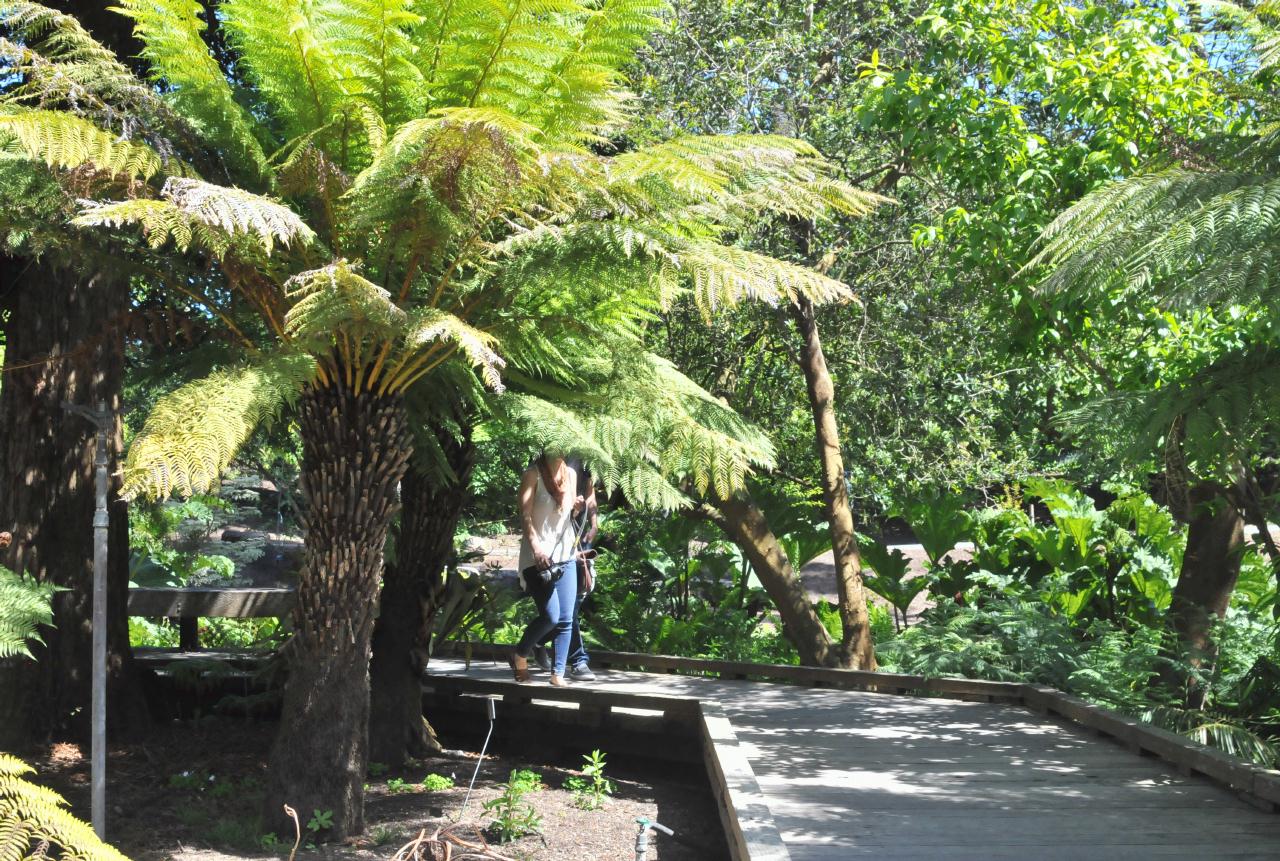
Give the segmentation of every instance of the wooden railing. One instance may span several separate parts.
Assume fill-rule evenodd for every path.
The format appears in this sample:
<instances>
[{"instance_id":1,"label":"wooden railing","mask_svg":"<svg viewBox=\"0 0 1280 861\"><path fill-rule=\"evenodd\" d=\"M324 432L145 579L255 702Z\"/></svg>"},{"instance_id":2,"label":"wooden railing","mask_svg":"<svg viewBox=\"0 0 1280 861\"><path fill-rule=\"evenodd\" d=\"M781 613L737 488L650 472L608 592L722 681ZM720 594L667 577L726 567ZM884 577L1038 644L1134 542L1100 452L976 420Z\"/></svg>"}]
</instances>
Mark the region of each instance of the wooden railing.
<instances>
[{"instance_id":1,"label":"wooden railing","mask_svg":"<svg viewBox=\"0 0 1280 861\"><path fill-rule=\"evenodd\" d=\"M155 618L163 617L178 619L180 648L185 651L199 650L198 619L209 617L261 618L289 616L297 599L293 587L162 588L141 587L130 589L128 595L128 615Z\"/></svg>"}]
</instances>

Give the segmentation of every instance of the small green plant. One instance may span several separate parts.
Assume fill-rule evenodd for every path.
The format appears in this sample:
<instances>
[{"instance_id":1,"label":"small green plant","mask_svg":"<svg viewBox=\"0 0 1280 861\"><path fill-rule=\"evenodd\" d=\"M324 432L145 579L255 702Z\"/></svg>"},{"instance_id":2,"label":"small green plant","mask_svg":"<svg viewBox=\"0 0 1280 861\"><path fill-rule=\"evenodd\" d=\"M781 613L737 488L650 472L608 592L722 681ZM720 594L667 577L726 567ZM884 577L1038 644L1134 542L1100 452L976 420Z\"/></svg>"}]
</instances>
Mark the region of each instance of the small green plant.
<instances>
[{"instance_id":1,"label":"small green plant","mask_svg":"<svg viewBox=\"0 0 1280 861\"><path fill-rule=\"evenodd\" d=\"M400 778L392 777L387 782L387 787L389 792L393 794L399 794L410 793L415 790L415 786Z\"/></svg>"},{"instance_id":2,"label":"small green plant","mask_svg":"<svg viewBox=\"0 0 1280 861\"><path fill-rule=\"evenodd\" d=\"M484 810L494 817L488 827L500 843L506 843L526 835L541 833L542 818L524 798L532 789L541 787L540 775L524 770L515 770L510 773L509 781L502 785L503 794L484 804ZM535 778L534 783L528 780L529 774Z\"/></svg>"},{"instance_id":3,"label":"small green plant","mask_svg":"<svg viewBox=\"0 0 1280 861\"><path fill-rule=\"evenodd\" d=\"M600 750L593 750L590 755L584 756L583 777L571 777L566 780L564 785L572 794L574 806L584 810L596 810L602 808L607 797L614 792L614 784L604 776L605 764L605 756Z\"/></svg>"},{"instance_id":4,"label":"small green plant","mask_svg":"<svg viewBox=\"0 0 1280 861\"><path fill-rule=\"evenodd\" d=\"M541 775L531 770L523 769L516 769L511 772L510 782L520 784L525 792L538 791L544 789L545 785L542 780Z\"/></svg>"},{"instance_id":5,"label":"small green plant","mask_svg":"<svg viewBox=\"0 0 1280 861\"><path fill-rule=\"evenodd\" d=\"M455 784L453 779L449 777L435 773L427 774L422 782L422 786L426 791L437 792L453 788Z\"/></svg>"},{"instance_id":6,"label":"small green plant","mask_svg":"<svg viewBox=\"0 0 1280 861\"><path fill-rule=\"evenodd\" d=\"M259 847L264 850L271 852L276 852L284 849L284 844L274 832L269 832L261 836L258 841Z\"/></svg>"},{"instance_id":7,"label":"small green plant","mask_svg":"<svg viewBox=\"0 0 1280 861\"><path fill-rule=\"evenodd\" d=\"M322 831L332 828L333 824L333 810L320 810L316 809L306 826L310 836L315 837Z\"/></svg>"},{"instance_id":8,"label":"small green plant","mask_svg":"<svg viewBox=\"0 0 1280 861\"><path fill-rule=\"evenodd\" d=\"M368 775L375 778L382 776L388 771L388 767L385 763L377 762L369 762L367 767Z\"/></svg>"}]
</instances>

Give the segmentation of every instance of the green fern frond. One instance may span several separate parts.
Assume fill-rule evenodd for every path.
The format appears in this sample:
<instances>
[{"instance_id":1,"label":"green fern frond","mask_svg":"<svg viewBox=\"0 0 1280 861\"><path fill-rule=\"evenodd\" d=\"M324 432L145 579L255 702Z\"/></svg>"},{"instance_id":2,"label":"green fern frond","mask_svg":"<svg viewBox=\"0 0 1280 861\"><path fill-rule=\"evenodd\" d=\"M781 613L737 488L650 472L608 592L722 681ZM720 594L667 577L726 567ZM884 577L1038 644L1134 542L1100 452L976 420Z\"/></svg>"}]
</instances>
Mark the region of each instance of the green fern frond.
<instances>
[{"instance_id":1,"label":"green fern frond","mask_svg":"<svg viewBox=\"0 0 1280 861\"><path fill-rule=\"evenodd\" d=\"M35 771L10 754L0 753L0 858L15 861L28 858L47 857L61 857L83 861L129 861L124 855L98 838L90 825L74 817L67 809L67 802L55 792L30 782L27 777ZM43 843L48 843L37 855L32 852Z\"/></svg>"},{"instance_id":2,"label":"green fern frond","mask_svg":"<svg viewBox=\"0 0 1280 861\"><path fill-rule=\"evenodd\" d=\"M194 247L205 250L217 257L223 256L230 247L230 238L225 233L195 220L169 201L144 198L110 203L87 202L79 215L72 219L73 224L84 227L120 227L127 224L138 224L150 248L159 249L171 241L180 252Z\"/></svg>"},{"instance_id":3,"label":"green fern frond","mask_svg":"<svg viewBox=\"0 0 1280 861\"><path fill-rule=\"evenodd\" d=\"M440 341L454 344L467 360L480 374L486 386L497 393L504 389L501 372L506 363L495 350L496 338L467 324L455 316L433 308L422 308L412 312L404 340L407 350L416 351Z\"/></svg>"},{"instance_id":4,"label":"green fern frond","mask_svg":"<svg viewBox=\"0 0 1280 861\"><path fill-rule=\"evenodd\" d=\"M263 149L254 134L252 121L236 99L233 89L209 51L202 35L208 24L203 20L204 8L198 0L119 0L116 10L135 20L135 34L143 44L142 56L150 63L153 80L164 83L175 105L215 147L228 153L227 161L256 178L269 179Z\"/></svg>"},{"instance_id":5,"label":"green fern frond","mask_svg":"<svg viewBox=\"0 0 1280 861\"><path fill-rule=\"evenodd\" d=\"M414 53L410 34L425 20L415 9L419 4L413 0L346 0L340 3L325 3L320 8L321 19L319 30L333 58L335 73L347 94L356 96L375 109L383 124L396 125L411 116L415 107L421 109L425 101L422 95L423 84L421 72L412 61Z\"/></svg>"},{"instance_id":6,"label":"green fern frond","mask_svg":"<svg viewBox=\"0 0 1280 861\"><path fill-rule=\"evenodd\" d=\"M166 182L161 194L182 212L198 222L223 231L230 236L241 234L253 239L270 255L277 241L286 246L310 243L315 237L314 232L299 216L286 206L271 199L236 188L221 186L194 179L171 177Z\"/></svg>"},{"instance_id":7,"label":"green fern frond","mask_svg":"<svg viewBox=\"0 0 1280 861\"><path fill-rule=\"evenodd\" d=\"M11 138L30 158L40 161L52 168L75 169L87 166L114 176L147 179L162 171L165 165L160 155L147 145L126 140L100 128L91 122L64 112L43 110L27 110L6 105L0 112L0 136Z\"/></svg>"},{"instance_id":8,"label":"green fern frond","mask_svg":"<svg viewBox=\"0 0 1280 861\"><path fill-rule=\"evenodd\" d=\"M292 404L315 373L315 361L311 356L287 354L268 358L257 365L217 372L173 391L159 400L130 446L124 467L123 497L144 496L165 498L176 491L185 496L214 490L237 451L248 441L254 430Z\"/></svg>"},{"instance_id":9,"label":"green fern frond","mask_svg":"<svg viewBox=\"0 0 1280 861\"><path fill-rule=\"evenodd\" d=\"M691 278L693 295L699 307L713 311L749 300L762 301L771 305L792 301L799 296L805 296L817 304L855 299L851 289L845 284L808 268L743 249L706 242L690 244L675 256L674 264Z\"/></svg>"},{"instance_id":10,"label":"green fern frond","mask_svg":"<svg viewBox=\"0 0 1280 861\"><path fill-rule=\"evenodd\" d=\"M38 631L41 625L51 625L53 621L51 602L55 589L52 584L43 584L24 578L0 565L0 660L21 656L32 657L28 644L29 639L41 642Z\"/></svg>"},{"instance_id":11,"label":"green fern frond","mask_svg":"<svg viewBox=\"0 0 1280 861\"><path fill-rule=\"evenodd\" d=\"M260 0L227 0L218 7L225 29L238 52L244 69L283 123L286 138L295 138L326 125L344 94L338 76L339 65L335 61L318 17L318 4L305 0L275 0L265 3Z\"/></svg>"},{"instance_id":12,"label":"green fern frond","mask_svg":"<svg viewBox=\"0 0 1280 861\"><path fill-rule=\"evenodd\" d=\"M371 335L381 341L389 341L403 334L408 324L408 315L397 306L389 292L359 275L347 261L341 260L327 266L294 275L285 285L286 295L295 302L285 318L286 332L295 340L320 348L333 342L334 335L340 331Z\"/></svg>"}]
</instances>

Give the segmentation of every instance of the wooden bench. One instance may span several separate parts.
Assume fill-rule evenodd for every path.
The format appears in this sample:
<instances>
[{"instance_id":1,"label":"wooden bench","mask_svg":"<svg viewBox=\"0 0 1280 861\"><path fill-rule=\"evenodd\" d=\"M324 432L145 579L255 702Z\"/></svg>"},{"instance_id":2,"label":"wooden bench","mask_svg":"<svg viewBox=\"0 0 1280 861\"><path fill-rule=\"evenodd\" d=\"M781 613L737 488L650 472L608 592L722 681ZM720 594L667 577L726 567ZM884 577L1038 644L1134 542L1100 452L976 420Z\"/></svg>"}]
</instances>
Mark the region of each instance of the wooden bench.
<instances>
[{"instance_id":1,"label":"wooden bench","mask_svg":"<svg viewBox=\"0 0 1280 861\"><path fill-rule=\"evenodd\" d=\"M296 600L294 587L163 588L140 587L130 589L128 597L128 615L153 618L174 618L178 620L180 649L185 652L199 650L198 619L208 617L251 618L284 617L291 613Z\"/></svg>"}]
</instances>

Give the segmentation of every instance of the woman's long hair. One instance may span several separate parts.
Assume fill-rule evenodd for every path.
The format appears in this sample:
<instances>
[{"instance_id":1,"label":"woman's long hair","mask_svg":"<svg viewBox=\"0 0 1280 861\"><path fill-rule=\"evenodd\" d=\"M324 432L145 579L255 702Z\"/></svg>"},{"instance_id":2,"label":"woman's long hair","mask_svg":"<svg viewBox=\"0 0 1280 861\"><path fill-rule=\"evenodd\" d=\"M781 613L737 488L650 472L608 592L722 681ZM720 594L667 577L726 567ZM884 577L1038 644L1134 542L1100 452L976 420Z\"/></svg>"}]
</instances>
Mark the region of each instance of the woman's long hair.
<instances>
[{"instance_id":1,"label":"woman's long hair","mask_svg":"<svg viewBox=\"0 0 1280 861\"><path fill-rule=\"evenodd\" d=\"M566 488L560 485L551 473L549 459L544 451L536 458L535 463L538 469L545 488L555 501L560 509L564 509L567 493Z\"/></svg>"}]
</instances>

